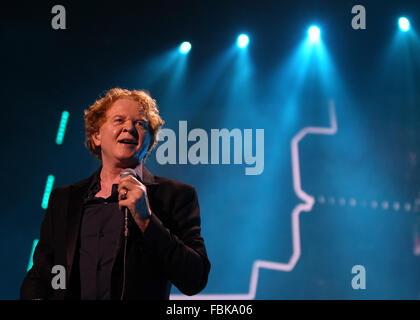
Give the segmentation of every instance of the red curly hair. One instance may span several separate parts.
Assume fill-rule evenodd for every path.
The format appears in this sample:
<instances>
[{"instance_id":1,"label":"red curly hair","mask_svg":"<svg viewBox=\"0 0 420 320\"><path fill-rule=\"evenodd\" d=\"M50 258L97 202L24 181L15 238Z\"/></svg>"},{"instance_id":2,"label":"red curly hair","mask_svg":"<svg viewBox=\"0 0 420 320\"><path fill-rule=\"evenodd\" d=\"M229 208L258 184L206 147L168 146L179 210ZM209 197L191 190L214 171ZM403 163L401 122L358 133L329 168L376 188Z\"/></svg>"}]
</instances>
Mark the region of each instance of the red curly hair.
<instances>
[{"instance_id":1,"label":"red curly hair","mask_svg":"<svg viewBox=\"0 0 420 320\"><path fill-rule=\"evenodd\" d=\"M98 132L100 128L106 121L106 113L112 104L117 100L123 98L131 99L139 103L144 112L148 122L148 128L151 138L148 150L148 155L154 148L158 141L158 134L164 122L160 117L156 102L148 93L142 90L130 90L118 88L114 88L107 91L104 97L99 99L84 112L84 117L86 132L86 137L85 144L89 151L100 161L102 161L101 152L101 147L95 145L93 140L92 135Z\"/></svg>"}]
</instances>

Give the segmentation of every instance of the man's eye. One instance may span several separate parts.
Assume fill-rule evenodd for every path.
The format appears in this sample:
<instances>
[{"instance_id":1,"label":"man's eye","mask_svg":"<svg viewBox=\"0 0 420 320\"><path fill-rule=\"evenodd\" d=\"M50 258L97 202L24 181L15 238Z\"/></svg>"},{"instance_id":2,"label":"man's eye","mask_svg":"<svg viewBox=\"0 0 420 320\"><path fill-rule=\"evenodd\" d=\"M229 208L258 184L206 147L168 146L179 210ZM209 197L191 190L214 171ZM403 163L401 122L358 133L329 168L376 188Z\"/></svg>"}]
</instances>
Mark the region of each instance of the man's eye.
<instances>
[{"instance_id":1,"label":"man's eye","mask_svg":"<svg viewBox=\"0 0 420 320\"><path fill-rule=\"evenodd\" d=\"M114 122L121 123L122 121L122 119L115 119Z\"/></svg>"},{"instance_id":2,"label":"man's eye","mask_svg":"<svg viewBox=\"0 0 420 320\"><path fill-rule=\"evenodd\" d=\"M142 121L138 121L137 120L136 125L144 127L142 126L144 126L144 122Z\"/></svg>"}]
</instances>

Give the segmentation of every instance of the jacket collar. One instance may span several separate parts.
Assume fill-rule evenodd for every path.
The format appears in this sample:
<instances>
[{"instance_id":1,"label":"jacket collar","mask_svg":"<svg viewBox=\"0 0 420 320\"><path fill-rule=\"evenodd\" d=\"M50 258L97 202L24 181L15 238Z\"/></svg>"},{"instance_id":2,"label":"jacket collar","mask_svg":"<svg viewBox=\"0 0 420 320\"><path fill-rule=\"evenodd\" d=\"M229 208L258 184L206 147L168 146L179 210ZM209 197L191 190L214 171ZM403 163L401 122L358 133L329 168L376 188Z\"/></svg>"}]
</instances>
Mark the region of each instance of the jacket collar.
<instances>
[{"instance_id":1,"label":"jacket collar","mask_svg":"<svg viewBox=\"0 0 420 320\"><path fill-rule=\"evenodd\" d=\"M91 176L75 183L71 185L73 187L80 192L85 195L89 187L93 181L95 177L99 177L100 174L102 169L102 164ZM142 183L147 186L150 185L156 185L155 178L153 174L144 166L144 163L141 163L136 169L140 169L140 171L136 170L136 172L139 176Z\"/></svg>"},{"instance_id":2,"label":"jacket collar","mask_svg":"<svg viewBox=\"0 0 420 320\"><path fill-rule=\"evenodd\" d=\"M155 180L155 176L142 164L142 173L143 177L142 182L146 187L149 186L154 186L158 184Z\"/></svg>"}]
</instances>

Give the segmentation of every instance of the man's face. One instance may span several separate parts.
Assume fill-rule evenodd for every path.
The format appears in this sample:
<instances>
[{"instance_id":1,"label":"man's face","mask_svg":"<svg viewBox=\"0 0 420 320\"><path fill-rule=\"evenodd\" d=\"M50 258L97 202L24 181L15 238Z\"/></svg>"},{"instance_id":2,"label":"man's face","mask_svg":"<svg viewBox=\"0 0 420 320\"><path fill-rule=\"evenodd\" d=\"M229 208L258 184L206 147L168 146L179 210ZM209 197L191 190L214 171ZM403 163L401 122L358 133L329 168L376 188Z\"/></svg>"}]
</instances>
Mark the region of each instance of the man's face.
<instances>
[{"instance_id":1,"label":"man's face","mask_svg":"<svg viewBox=\"0 0 420 320\"><path fill-rule=\"evenodd\" d=\"M150 142L150 135L148 131L148 124L143 110L137 102L127 98L121 98L114 102L109 108L106 113L106 121L100 128L99 133L93 134L93 140L96 146L101 146L102 162L113 165L124 166L124 167L134 165L141 161L145 155Z\"/></svg>"}]
</instances>

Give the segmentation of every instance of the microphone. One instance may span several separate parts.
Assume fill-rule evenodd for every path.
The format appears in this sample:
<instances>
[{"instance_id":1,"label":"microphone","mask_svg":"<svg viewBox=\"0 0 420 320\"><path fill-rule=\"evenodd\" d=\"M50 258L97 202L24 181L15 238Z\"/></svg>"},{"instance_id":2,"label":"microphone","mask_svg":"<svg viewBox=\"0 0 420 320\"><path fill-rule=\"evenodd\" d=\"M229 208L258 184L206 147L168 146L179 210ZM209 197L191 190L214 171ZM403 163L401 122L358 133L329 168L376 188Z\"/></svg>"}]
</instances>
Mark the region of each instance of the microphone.
<instances>
[{"instance_id":1,"label":"microphone","mask_svg":"<svg viewBox=\"0 0 420 320\"><path fill-rule=\"evenodd\" d=\"M122 178L126 176L131 175L137 179L137 175L135 170L131 168L127 168L123 170L120 175L120 178Z\"/></svg>"},{"instance_id":2,"label":"microphone","mask_svg":"<svg viewBox=\"0 0 420 320\"><path fill-rule=\"evenodd\" d=\"M124 234L125 238L124 245L123 268L123 282L121 296L120 300L123 300L125 292L126 278L126 253L127 247L128 227L128 208L124 206ZM119 178L123 178L129 175L130 175L137 179L137 176L135 170L130 168L125 168L121 173Z\"/></svg>"},{"instance_id":3,"label":"microphone","mask_svg":"<svg viewBox=\"0 0 420 320\"><path fill-rule=\"evenodd\" d=\"M120 178L123 178L130 175L134 177L135 179L137 176L135 170L130 168L127 168L123 170L120 175ZM124 209L124 234L127 239L128 233L128 209L127 207L123 207Z\"/></svg>"}]
</instances>

